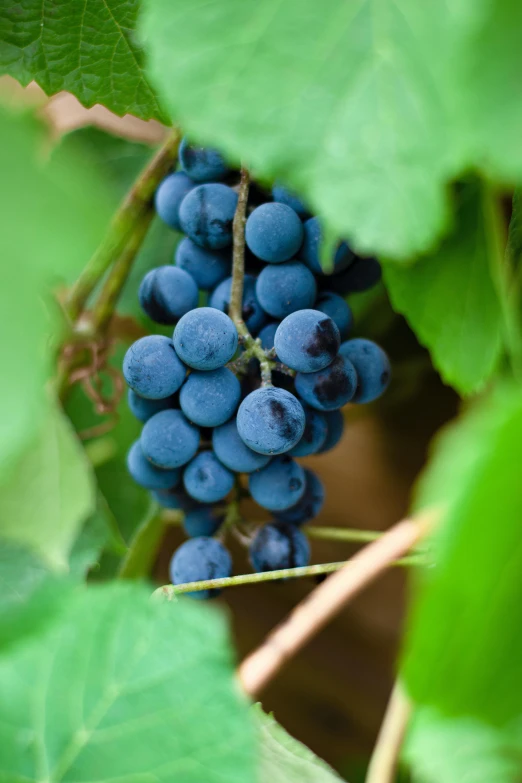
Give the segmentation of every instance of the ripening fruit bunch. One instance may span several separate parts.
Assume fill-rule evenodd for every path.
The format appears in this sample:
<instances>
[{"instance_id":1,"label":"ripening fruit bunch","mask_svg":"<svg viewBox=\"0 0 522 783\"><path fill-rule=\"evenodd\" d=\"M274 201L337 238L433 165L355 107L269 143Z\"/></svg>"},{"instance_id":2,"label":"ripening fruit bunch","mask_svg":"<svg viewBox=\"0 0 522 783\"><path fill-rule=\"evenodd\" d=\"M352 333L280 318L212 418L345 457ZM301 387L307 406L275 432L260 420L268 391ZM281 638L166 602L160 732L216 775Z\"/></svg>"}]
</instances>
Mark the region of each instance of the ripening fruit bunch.
<instances>
[{"instance_id":1,"label":"ripening fruit bunch","mask_svg":"<svg viewBox=\"0 0 522 783\"><path fill-rule=\"evenodd\" d=\"M382 395L390 380L390 364L381 347L366 339L349 339L353 316L344 296L372 287L381 277L377 260L357 257L343 241L335 249L332 274L324 275L320 264L321 226L298 198L277 184L270 195L255 185L250 187L245 234L246 247L242 318L258 349L254 352L228 315L232 288L232 224L238 201L238 174L228 169L222 156L215 150L197 147L184 140L180 147L180 170L164 178L155 195L156 213L169 227L186 235L177 246L174 263L148 271L139 288L139 299L144 312L158 324L175 326L172 338L157 334L141 338L128 349L123 366L131 412L144 423L141 436L128 453L128 468L133 480L150 491L162 507L184 511L184 527L189 539L173 555L170 570L173 584L230 576L233 562L218 536L225 518L227 498L234 488L247 486L251 498L273 514L273 521L257 530L249 545L250 560L256 572L308 565L310 555L308 541L299 527L317 515L325 499L321 480L295 459L328 451L341 440L344 423L340 409L348 403L367 403ZM270 380L260 374L260 360L271 369ZM206 598L217 591L193 592L194 597Z\"/></svg>"}]
</instances>

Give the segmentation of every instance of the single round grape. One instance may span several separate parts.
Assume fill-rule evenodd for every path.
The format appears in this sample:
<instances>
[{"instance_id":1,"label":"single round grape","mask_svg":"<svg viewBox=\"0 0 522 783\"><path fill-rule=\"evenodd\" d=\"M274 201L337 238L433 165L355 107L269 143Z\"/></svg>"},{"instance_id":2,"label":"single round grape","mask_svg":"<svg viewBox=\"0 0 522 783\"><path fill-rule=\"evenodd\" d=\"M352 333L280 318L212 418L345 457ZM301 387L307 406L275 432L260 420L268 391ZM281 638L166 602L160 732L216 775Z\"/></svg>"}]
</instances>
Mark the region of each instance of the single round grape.
<instances>
[{"instance_id":1,"label":"single round grape","mask_svg":"<svg viewBox=\"0 0 522 783\"><path fill-rule=\"evenodd\" d=\"M201 536L212 536L218 531L223 521L223 516L218 516L212 507L200 505L188 512L185 516L183 522L183 527L187 535L191 538L195 538Z\"/></svg>"},{"instance_id":2,"label":"single round grape","mask_svg":"<svg viewBox=\"0 0 522 783\"><path fill-rule=\"evenodd\" d=\"M358 382L356 390L352 400L355 403L367 403L375 400L382 395L387 388L391 378L391 369L388 357L382 348L370 340L357 337L342 344L340 350L340 354L352 363L356 370Z\"/></svg>"},{"instance_id":3,"label":"single round grape","mask_svg":"<svg viewBox=\"0 0 522 783\"><path fill-rule=\"evenodd\" d=\"M303 567L309 564L310 558L310 546L307 538L297 527L280 522L274 522L259 528L249 547L250 560L255 571L262 572L299 567Z\"/></svg>"},{"instance_id":4,"label":"single round grape","mask_svg":"<svg viewBox=\"0 0 522 783\"><path fill-rule=\"evenodd\" d=\"M317 288L314 276L306 265L297 261L291 261L277 266L271 265L264 268L257 279L256 288L256 295L263 309L273 317L281 319L298 310L312 307L316 298Z\"/></svg>"},{"instance_id":5,"label":"single round grape","mask_svg":"<svg viewBox=\"0 0 522 783\"><path fill-rule=\"evenodd\" d=\"M216 539L208 537L190 538L178 548L171 559L169 570L171 580L174 585L219 578L228 578L232 572L232 561L229 553L222 543ZM198 599L207 599L218 595L221 590L214 589L185 593L190 597Z\"/></svg>"},{"instance_id":6,"label":"single round grape","mask_svg":"<svg viewBox=\"0 0 522 783\"><path fill-rule=\"evenodd\" d=\"M242 305L242 316L249 331L254 335L262 327L266 320L266 315L256 295L256 281L254 277L250 275L245 275L244 279ZM210 306L228 314L230 305L232 277L228 277L219 284L213 292L209 301Z\"/></svg>"},{"instance_id":7,"label":"single round grape","mask_svg":"<svg viewBox=\"0 0 522 783\"><path fill-rule=\"evenodd\" d=\"M190 461L196 453L199 445L200 435L198 428L192 425L180 410L166 410L156 414L147 421L143 428L140 441L143 452L147 459L158 467L167 469L180 467Z\"/></svg>"},{"instance_id":8,"label":"single round grape","mask_svg":"<svg viewBox=\"0 0 522 783\"><path fill-rule=\"evenodd\" d=\"M324 313L333 320L339 330L341 340L346 339L353 325L353 318L351 309L347 302L342 297L337 294L329 292L322 292L318 297L314 307L317 310Z\"/></svg>"},{"instance_id":9,"label":"single round grape","mask_svg":"<svg viewBox=\"0 0 522 783\"><path fill-rule=\"evenodd\" d=\"M236 419L234 418L213 430L212 439L212 446L215 453L219 460L229 469L238 473L249 473L262 468L266 466L270 460L270 456L257 453L248 447L241 438L238 432Z\"/></svg>"},{"instance_id":10,"label":"single round grape","mask_svg":"<svg viewBox=\"0 0 522 783\"><path fill-rule=\"evenodd\" d=\"M223 366L232 359L237 349L238 337L235 325L227 315L212 307L201 307L191 311L181 318L174 331L173 341L178 356L188 365L194 369L207 371L216 369Z\"/></svg>"},{"instance_id":11,"label":"single round grape","mask_svg":"<svg viewBox=\"0 0 522 783\"><path fill-rule=\"evenodd\" d=\"M301 525L316 517L319 513L324 503L325 495L324 487L318 476L311 470L305 468L305 490L301 499L293 506L285 511L277 512L275 516L278 520L293 525Z\"/></svg>"},{"instance_id":12,"label":"single round grape","mask_svg":"<svg viewBox=\"0 0 522 783\"><path fill-rule=\"evenodd\" d=\"M191 373L182 387L180 393L180 405L183 412L190 421L204 427L216 427L229 420L236 410L240 400L241 392L240 383L234 374L226 367L221 367L215 370L203 372L196 371Z\"/></svg>"},{"instance_id":13,"label":"single round grape","mask_svg":"<svg viewBox=\"0 0 522 783\"><path fill-rule=\"evenodd\" d=\"M123 375L129 387L143 398L150 399L162 399L169 397L179 389L183 382L186 374L186 369L176 352L172 340L162 335L149 335L139 339L129 347L125 355L123 363Z\"/></svg>"},{"instance_id":14,"label":"single round grape","mask_svg":"<svg viewBox=\"0 0 522 783\"><path fill-rule=\"evenodd\" d=\"M327 435L324 443L317 453L319 454L327 452L333 449L338 444L342 437L344 429L344 417L340 410L333 410L335 411L323 412L327 425Z\"/></svg>"},{"instance_id":15,"label":"single round grape","mask_svg":"<svg viewBox=\"0 0 522 783\"><path fill-rule=\"evenodd\" d=\"M275 387L265 387L256 390L247 396L240 405L237 417L237 424L239 435L248 447L261 454L270 455L281 454L291 449L300 439L304 431L305 417L303 407L294 395L283 389Z\"/></svg>"},{"instance_id":16,"label":"single round grape","mask_svg":"<svg viewBox=\"0 0 522 783\"><path fill-rule=\"evenodd\" d=\"M145 313L155 322L165 325L173 325L186 313L197 306L199 297L198 289L195 281L192 276L183 270L172 266L166 265L151 270L146 274L141 283L138 296L140 304Z\"/></svg>"},{"instance_id":17,"label":"single round grape","mask_svg":"<svg viewBox=\"0 0 522 783\"><path fill-rule=\"evenodd\" d=\"M303 201L285 187L277 183L276 183L272 190L272 196L275 202L284 204L292 208L302 219L310 213Z\"/></svg>"},{"instance_id":18,"label":"single round grape","mask_svg":"<svg viewBox=\"0 0 522 783\"><path fill-rule=\"evenodd\" d=\"M305 426L303 434L300 440L288 453L293 457L304 457L313 454L318 453L326 440L327 432L327 425L326 420L323 414L307 406L303 406L305 413Z\"/></svg>"},{"instance_id":19,"label":"single round grape","mask_svg":"<svg viewBox=\"0 0 522 783\"><path fill-rule=\"evenodd\" d=\"M153 465L148 461L143 453L139 439L130 448L127 455L127 465L128 471L134 481L141 486L150 490L159 490L172 488L177 485L180 475L178 470L173 469L163 470Z\"/></svg>"},{"instance_id":20,"label":"single round grape","mask_svg":"<svg viewBox=\"0 0 522 783\"><path fill-rule=\"evenodd\" d=\"M246 244L255 256L270 263L281 263L293 257L299 249L303 240L303 224L294 210L285 204L277 203L265 203L253 210L246 222L245 234Z\"/></svg>"},{"instance_id":21,"label":"single round grape","mask_svg":"<svg viewBox=\"0 0 522 783\"><path fill-rule=\"evenodd\" d=\"M303 242L299 254L303 260L315 274L322 275L324 274L320 261L320 248L322 240L322 231L318 217L312 217L303 223L304 235ZM336 249L333 262L333 272L339 272L347 268L353 261L355 257L352 251L345 242L341 242Z\"/></svg>"},{"instance_id":22,"label":"single round grape","mask_svg":"<svg viewBox=\"0 0 522 783\"><path fill-rule=\"evenodd\" d=\"M186 236L178 245L175 254L175 266L184 270L192 276L199 289L207 291L211 290L230 274L231 266L231 255L230 250L210 250L200 247Z\"/></svg>"},{"instance_id":23,"label":"single round grape","mask_svg":"<svg viewBox=\"0 0 522 783\"><path fill-rule=\"evenodd\" d=\"M378 261L374 258L362 258L356 257L353 263L346 270L328 277L321 279L320 286L344 296L351 293L356 293L365 291L371 288L380 281L382 274L381 267Z\"/></svg>"},{"instance_id":24,"label":"single round grape","mask_svg":"<svg viewBox=\"0 0 522 783\"><path fill-rule=\"evenodd\" d=\"M274 342L275 334L279 325L279 322L270 322L259 331L258 336L261 342L261 345L264 350L271 350L274 346Z\"/></svg>"},{"instance_id":25,"label":"single round grape","mask_svg":"<svg viewBox=\"0 0 522 783\"><path fill-rule=\"evenodd\" d=\"M154 200L155 204L155 209L160 219L173 229L177 231L180 231L179 214L179 210L181 203L187 194L195 187L195 183L183 172L176 172L169 175L161 182L156 191Z\"/></svg>"},{"instance_id":26,"label":"single round grape","mask_svg":"<svg viewBox=\"0 0 522 783\"><path fill-rule=\"evenodd\" d=\"M238 196L231 188L223 184L211 183L197 186L183 199L179 209L179 219L182 230L199 246L210 249L219 249L227 247L232 244L232 224L237 204Z\"/></svg>"},{"instance_id":27,"label":"single round grape","mask_svg":"<svg viewBox=\"0 0 522 783\"><path fill-rule=\"evenodd\" d=\"M205 182L218 181L224 179L228 173L228 168L224 159L220 153L215 149L198 146L189 142L187 138L183 138L179 148L179 158L180 164L185 173L195 182Z\"/></svg>"},{"instance_id":28,"label":"single round grape","mask_svg":"<svg viewBox=\"0 0 522 783\"><path fill-rule=\"evenodd\" d=\"M186 491L192 497L202 503L214 503L226 497L233 487L234 483L234 475L218 459L212 451L202 451L191 461L184 471L183 480Z\"/></svg>"},{"instance_id":29,"label":"single round grape","mask_svg":"<svg viewBox=\"0 0 522 783\"><path fill-rule=\"evenodd\" d=\"M339 409L353 398L357 384L357 375L352 363L341 356L337 356L335 360L325 369L312 373L297 373L295 380L295 388L300 397L313 408L320 411L327 411Z\"/></svg>"},{"instance_id":30,"label":"single round grape","mask_svg":"<svg viewBox=\"0 0 522 783\"><path fill-rule=\"evenodd\" d=\"M304 469L288 455L284 454L273 458L266 467L249 475L249 488L252 498L261 506L271 511L282 511L289 508L297 503L303 495L305 490L305 476Z\"/></svg>"},{"instance_id":31,"label":"single round grape","mask_svg":"<svg viewBox=\"0 0 522 783\"><path fill-rule=\"evenodd\" d=\"M186 494L182 488L175 488L177 487L165 490L156 490L151 493L153 498L158 504L164 508L174 510L180 510L186 513L191 510L196 506L196 502Z\"/></svg>"},{"instance_id":32,"label":"single round grape","mask_svg":"<svg viewBox=\"0 0 522 783\"><path fill-rule=\"evenodd\" d=\"M286 317L279 325L275 335L274 344L277 355L281 361L289 367L300 372L311 373L323 369L332 363L338 352L340 344L340 338L339 331L333 320L320 311L309 309L304 309L293 313Z\"/></svg>"},{"instance_id":33,"label":"single round grape","mask_svg":"<svg viewBox=\"0 0 522 783\"><path fill-rule=\"evenodd\" d=\"M155 414L163 410L177 407L177 395L172 395L169 397L157 400L152 400L144 398L137 394L131 389L129 389L127 398L129 408L134 416L140 421L145 422Z\"/></svg>"}]
</instances>

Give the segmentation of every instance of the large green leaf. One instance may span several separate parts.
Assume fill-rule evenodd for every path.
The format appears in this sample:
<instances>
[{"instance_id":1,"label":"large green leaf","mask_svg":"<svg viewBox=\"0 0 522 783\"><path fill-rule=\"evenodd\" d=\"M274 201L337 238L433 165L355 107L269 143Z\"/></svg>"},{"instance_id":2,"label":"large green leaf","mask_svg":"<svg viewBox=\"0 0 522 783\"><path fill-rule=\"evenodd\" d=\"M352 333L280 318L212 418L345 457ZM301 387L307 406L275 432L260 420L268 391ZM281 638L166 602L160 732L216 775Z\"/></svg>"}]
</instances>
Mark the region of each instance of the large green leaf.
<instances>
[{"instance_id":1,"label":"large green leaf","mask_svg":"<svg viewBox=\"0 0 522 783\"><path fill-rule=\"evenodd\" d=\"M420 747L435 741L430 732L440 730L440 720L463 721L467 732L474 723L484 732L502 736L496 744L513 745L513 725L522 723L522 610L520 602L520 575L522 568L522 538L519 531L522 514L522 494L519 475L522 458L522 396L519 389L501 389L442 436L432 461L420 485L418 507L439 507L442 519L434 539L434 567L426 570L419 579L402 666L404 680L410 695L422 710L429 708L437 712L438 721L425 720L413 736ZM458 742L453 749L455 756L448 759L448 768L457 757ZM448 775L434 778L440 783L454 779Z\"/></svg>"},{"instance_id":2,"label":"large green leaf","mask_svg":"<svg viewBox=\"0 0 522 783\"><path fill-rule=\"evenodd\" d=\"M134 31L139 5L139 0L86 0L82 2L57 3L52 0L22 0L15 4L4 3L0 16L0 69L15 77L24 85L35 80L49 96L65 89L74 94L84 106L90 107L99 103L120 115L130 113L143 118L164 118L156 97L148 82L143 69L143 53L135 38Z\"/></svg>"},{"instance_id":3,"label":"large green leaf","mask_svg":"<svg viewBox=\"0 0 522 783\"><path fill-rule=\"evenodd\" d=\"M57 568L66 568L68 555L81 525L95 509L95 493L92 472L84 452L68 420L57 405L50 404L43 424L35 437L18 460L5 483L0 484L0 537L24 544L36 552L50 564Z\"/></svg>"},{"instance_id":4,"label":"large green leaf","mask_svg":"<svg viewBox=\"0 0 522 783\"><path fill-rule=\"evenodd\" d=\"M415 780L424 783L470 783L515 783L520 779L520 753L522 745L522 733L519 726L503 730L472 717L465 716L454 718L442 714L433 709L421 707L414 713L403 754L415 772Z\"/></svg>"},{"instance_id":5,"label":"large green leaf","mask_svg":"<svg viewBox=\"0 0 522 783\"><path fill-rule=\"evenodd\" d=\"M0 406L4 412L0 445L0 465L3 471L37 429L45 408L44 382L48 376L53 355L53 338L58 328L55 308L45 306L50 286L77 274L100 238L111 213L104 188L96 174L78 155L70 153L56 166L44 165L42 159L44 138L40 126L28 117L15 116L0 111L0 167L3 173L0 191L0 240L4 273L0 293L0 329L3 335L3 359L5 371L0 391Z\"/></svg>"},{"instance_id":6,"label":"large green leaf","mask_svg":"<svg viewBox=\"0 0 522 783\"><path fill-rule=\"evenodd\" d=\"M173 604L151 603L149 590L121 583L103 587L92 587L70 593L67 610L47 634L0 657L0 781L29 781L106 783L110 780L165 783L177 780L187 783L243 783L254 780L254 730L246 701L241 697L233 671L227 628L219 613L187 599Z\"/></svg>"},{"instance_id":7,"label":"large green leaf","mask_svg":"<svg viewBox=\"0 0 522 783\"><path fill-rule=\"evenodd\" d=\"M31 551L21 545L3 540L0 544L0 650L4 650L7 646L24 641L27 636L42 633L44 627L54 620L54 616L66 603L68 592L68 584L64 578L49 571L47 565Z\"/></svg>"},{"instance_id":8,"label":"large green leaf","mask_svg":"<svg viewBox=\"0 0 522 783\"><path fill-rule=\"evenodd\" d=\"M502 349L503 311L494 275L495 270L502 275L501 258L491 197L486 187L473 181L457 193L457 218L454 230L433 253L420 259L413 265L405 267L390 263L384 265L384 276L393 307L405 315L419 339L430 351L434 365L440 372L443 379L465 395L478 390L490 377L498 364Z\"/></svg>"},{"instance_id":9,"label":"large green leaf","mask_svg":"<svg viewBox=\"0 0 522 783\"><path fill-rule=\"evenodd\" d=\"M255 711L260 740L260 766L257 783L338 783L342 780L329 765L320 759L304 745L296 740L281 727L272 716L265 713L256 704Z\"/></svg>"},{"instance_id":10,"label":"large green leaf","mask_svg":"<svg viewBox=\"0 0 522 783\"><path fill-rule=\"evenodd\" d=\"M258 175L281 178L300 192L333 230L353 241L356 249L398 259L429 250L446 225L445 184L466 168L476 165L508 180L522 176L522 110L516 97L521 55L516 26L522 11L513 0L464 0L460 3L419 3L414 0L332 0L326 7L313 0L269 0L263 3L228 0L210 4L204 0L188 4L180 0L146 0L142 17L143 39L148 47L150 72L172 114L194 138L219 146L234 161L245 160Z\"/></svg>"},{"instance_id":11,"label":"large green leaf","mask_svg":"<svg viewBox=\"0 0 522 783\"><path fill-rule=\"evenodd\" d=\"M286 179L337 232L351 238L359 250L380 251L394 257L427 248L446 223L443 183L450 169L446 111L441 96L435 65L445 56L448 20L438 7L406 0L397 5L386 2L334 0L325 8L314 0L271 0L262 4L233 0L210 5L202 0L188 5L180 0L147 0L143 12L144 38L148 46L150 71L173 114L196 137L218 145L234 160L245 159L257 174Z\"/></svg>"}]
</instances>

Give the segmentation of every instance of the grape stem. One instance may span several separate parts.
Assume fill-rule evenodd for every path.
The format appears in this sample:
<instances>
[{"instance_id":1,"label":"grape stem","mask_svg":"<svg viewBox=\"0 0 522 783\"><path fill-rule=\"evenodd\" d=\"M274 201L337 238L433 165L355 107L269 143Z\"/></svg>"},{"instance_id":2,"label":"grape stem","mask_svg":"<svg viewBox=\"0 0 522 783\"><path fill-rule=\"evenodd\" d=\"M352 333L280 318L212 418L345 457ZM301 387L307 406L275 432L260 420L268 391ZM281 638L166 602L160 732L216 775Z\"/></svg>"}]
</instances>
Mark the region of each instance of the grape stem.
<instances>
[{"instance_id":1,"label":"grape stem","mask_svg":"<svg viewBox=\"0 0 522 783\"><path fill-rule=\"evenodd\" d=\"M141 226L143 237L153 216L153 198L156 188L169 171L176 159L181 138L180 132L175 128L168 136L165 142L139 176L119 207L113 218L103 241L89 261L71 290L65 303L65 309L72 322L76 321L84 309L88 299L98 283L114 261L124 255L129 242L134 245L134 251L131 259L127 258L127 265L132 261L139 247L136 243L136 236L140 231ZM128 273L123 269L123 285ZM115 278L111 282L111 290L115 288Z\"/></svg>"},{"instance_id":2,"label":"grape stem","mask_svg":"<svg viewBox=\"0 0 522 783\"><path fill-rule=\"evenodd\" d=\"M244 574L232 577L198 581L176 585L164 585L154 591L153 597L162 598L173 600L177 594L213 589L222 589L230 587L294 578L311 577L319 575L328 574L338 571L352 561L343 561L319 564L295 568L282 569L258 573ZM411 556L397 559L389 562L388 565L405 567L423 565L425 560L418 556Z\"/></svg>"},{"instance_id":3,"label":"grape stem","mask_svg":"<svg viewBox=\"0 0 522 783\"><path fill-rule=\"evenodd\" d=\"M238 191L238 201L233 221L233 255L231 293L229 308L229 315L236 327L240 341L249 359L256 358L259 362L260 366L262 386L272 386L272 371L275 366L275 362L267 357L267 353L255 338L250 333L243 319L242 309L245 269L245 230L250 178L248 170L243 166L241 170L240 181Z\"/></svg>"}]
</instances>

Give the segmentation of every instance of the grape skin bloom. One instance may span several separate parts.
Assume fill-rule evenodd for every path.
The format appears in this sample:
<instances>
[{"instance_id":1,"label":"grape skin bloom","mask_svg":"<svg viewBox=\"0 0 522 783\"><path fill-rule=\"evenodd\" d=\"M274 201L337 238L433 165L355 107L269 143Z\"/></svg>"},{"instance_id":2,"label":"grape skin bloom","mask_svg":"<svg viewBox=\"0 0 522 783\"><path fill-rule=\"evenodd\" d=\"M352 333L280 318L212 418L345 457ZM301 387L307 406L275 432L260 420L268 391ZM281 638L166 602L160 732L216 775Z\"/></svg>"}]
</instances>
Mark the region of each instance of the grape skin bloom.
<instances>
[{"instance_id":1,"label":"grape skin bloom","mask_svg":"<svg viewBox=\"0 0 522 783\"><path fill-rule=\"evenodd\" d=\"M279 263L289 260L297 253L303 240L303 224L294 210L286 204L276 203L264 203L255 209L247 219L245 233L246 244L253 254L262 260L271 263Z\"/></svg>"},{"instance_id":2,"label":"grape skin bloom","mask_svg":"<svg viewBox=\"0 0 522 783\"><path fill-rule=\"evenodd\" d=\"M301 438L304 430L305 422L305 416L303 408L298 399L291 393L283 389L275 387L268 387L258 389L247 396L240 405L237 417L237 423L239 435L248 447L261 454L272 455L280 454L290 450Z\"/></svg>"},{"instance_id":3,"label":"grape skin bloom","mask_svg":"<svg viewBox=\"0 0 522 783\"><path fill-rule=\"evenodd\" d=\"M254 500L263 507L274 512L283 511L295 505L301 498L305 491L306 481L304 469L288 455L284 454L273 458L269 465L262 470L249 474L249 489Z\"/></svg>"},{"instance_id":4,"label":"grape skin bloom","mask_svg":"<svg viewBox=\"0 0 522 783\"><path fill-rule=\"evenodd\" d=\"M141 397L148 399L161 399L169 397L181 387L186 375L186 369L176 352L172 340L162 335L150 335L141 338L131 345L125 355L123 363L123 373L128 386Z\"/></svg>"},{"instance_id":5,"label":"grape skin bloom","mask_svg":"<svg viewBox=\"0 0 522 783\"><path fill-rule=\"evenodd\" d=\"M237 349L238 343L238 337L235 325L227 315L211 307L202 307L191 311L181 318L174 331L173 341L177 353L184 363L197 370L213 370L223 366L232 359Z\"/></svg>"},{"instance_id":6,"label":"grape skin bloom","mask_svg":"<svg viewBox=\"0 0 522 783\"><path fill-rule=\"evenodd\" d=\"M321 370L330 365L337 355L340 345L340 336L339 331L333 320L318 310L306 309L291 314L282 321L275 333L274 346L279 359L294 370L305 373L311 373Z\"/></svg>"}]
</instances>

